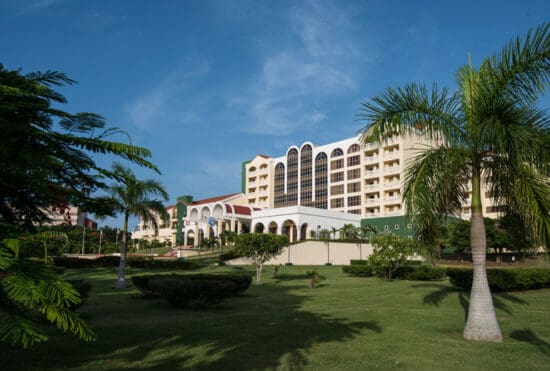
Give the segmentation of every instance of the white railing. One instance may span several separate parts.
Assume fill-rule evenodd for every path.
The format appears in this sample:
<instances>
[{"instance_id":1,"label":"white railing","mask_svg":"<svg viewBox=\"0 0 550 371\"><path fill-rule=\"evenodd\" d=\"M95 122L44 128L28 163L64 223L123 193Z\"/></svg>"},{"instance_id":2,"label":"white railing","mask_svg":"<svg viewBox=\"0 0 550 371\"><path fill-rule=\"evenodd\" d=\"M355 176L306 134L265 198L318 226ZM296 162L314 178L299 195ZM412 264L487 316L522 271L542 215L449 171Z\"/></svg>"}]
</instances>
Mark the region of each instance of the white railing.
<instances>
[{"instance_id":1,"label":"white railing","mask_svg":"<svg viewBox=\"0 0 550 371\"><path fill-rule=\"evenodd\" d=\"M374 204L378 205L380 202L380 198L376 198L370 199L371 198L364 200L364 204L369 205L374 205Z\"/></svg>"},{"instance_id":2,"label":"white railing","mask_svg":"<svg viewBox=\"0 0 550 371\"><path fill-rule=\"evenodd\" d=\"M385 197L383 200L383 201L385 204L392 203L401 203L401 197L399 196L393 196L391 197Z\"/></svg>"},{"instance_id":3,"label":"white railing","mask_svg":"<svg viewBox=\"0 0 550 371\"><path fill-rule=\"evenodd\" d=\"M370 170L365 171L365 175L369 176L373 175L377 175L379 174L379 170L377 167L376 169Z\"/></svg>"},{"instance_id":4,"label":"white railing","mask_svg":"<svg viewBox=\"0 0 550 371\"><path fill-rule=\"evenodd\" d=\"M390 152L384 153L384 160L393 159L398 159L399 157L399 152L397 151L393 151L395 152Z\"/></svg>"},{"instance_id":5,"label":"white railing","mask_svg":"<svg viewBox=\"0 0 550 371\"><path fill-rule=\"evenodd\" d=\"M381 156L375 155L377 156L369 156L365 157L364 161L364 165L365 164L377 163L379 161L380 157Z\"/></svg>"},{"instance_id":6,"label":"white railing","mask_svg":"<svg viewBox=\"0 0 550 371\"><path fill-rule=\"evenodd\" d=\"M400 187L400 182L398 181L392 181L394 182L384 183L384 188L396 188Z\"/></svg>"},{"instance_id":7,"label":"white railing","mask_svg":"<svg viewBox=\"0 0 550 371\"><path fill-rule=\"evenodd\" d=\"M376 183L378 184L372 184L366 185L366 190L378 190L380 186L380 184Z\"/></svg>"},{"instance_id":8,"label":"white railing","mask_svg":"<svg viewBox=\"0 0 550 371\"><path fill-rule=\"evenodd\" d=\"M398 211L386 211L384 212L384 216L397 216L402 214L402 211L400 210L396 210Z\"/></svg>"},{"instance_id":9,"label":"white railing","mask_svg":"<svg viewBox=\"0 0 550 371\"><path fill-rule=\"evenodd\" d=\"M398 164L397 166L385 167L383 170L384 174L393 173L399 173L401 169L401 168Z\"/></svg>"},{"instance_id":10,"label":"white railing","mask_svg":"<svg viewBox=\"0 0 550 371\"><path fill-rule=\"evenodd\" d=\"M368 213L364 216L367 218L373 218L380 217L380 213Z\"/></svg>"}]
</instances>

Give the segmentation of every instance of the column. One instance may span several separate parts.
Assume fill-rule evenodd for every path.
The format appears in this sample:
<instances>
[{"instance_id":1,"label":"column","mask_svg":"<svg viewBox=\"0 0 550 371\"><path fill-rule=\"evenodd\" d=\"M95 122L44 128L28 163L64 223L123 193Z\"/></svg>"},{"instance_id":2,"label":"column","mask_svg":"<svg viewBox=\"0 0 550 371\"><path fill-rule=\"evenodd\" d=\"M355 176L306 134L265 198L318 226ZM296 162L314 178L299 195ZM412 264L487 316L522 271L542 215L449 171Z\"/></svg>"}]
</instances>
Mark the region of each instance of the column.
<instances>
[{"instance_id":1,"label":"column","mask_svg":"<svg viewBox=\"0 0 550 371\"><path fill-rule=\"evenodd\" d=\"M242 223L239 219L237 222L237 229L238 227L237 233L240 234L241 234L242 228Z\"/></svg>"},{"instance_id":2,"label":"column","mask_svg":"<svg viewBox=\"0 0 550 371\"><path fill-rule=\"evenodd\" d=\"M221 234L223 230L223 220L219 219L217 222L217 228L216 235L219 237Z\"/></svg>"},{"instance_id":3,"label":"column","mask_svg":"<svg viewBox=\"0 0 550 371\"><path fill-rule=\"evenodd\" d=\"M233 217L230 222L230 227L232 232L235 232L235 220Z\"/></svg>"},{"instance_id":4,"label":"column","mask_svg":"<svg viewBox=\"0 0 550 371\"><path fill-rule=\"evenodd\" d=\"M194 247L198 247L199 243L199 229L197 224L195 224L194 229L194 241L193 245Z\"/></svg>"}]
</instances>

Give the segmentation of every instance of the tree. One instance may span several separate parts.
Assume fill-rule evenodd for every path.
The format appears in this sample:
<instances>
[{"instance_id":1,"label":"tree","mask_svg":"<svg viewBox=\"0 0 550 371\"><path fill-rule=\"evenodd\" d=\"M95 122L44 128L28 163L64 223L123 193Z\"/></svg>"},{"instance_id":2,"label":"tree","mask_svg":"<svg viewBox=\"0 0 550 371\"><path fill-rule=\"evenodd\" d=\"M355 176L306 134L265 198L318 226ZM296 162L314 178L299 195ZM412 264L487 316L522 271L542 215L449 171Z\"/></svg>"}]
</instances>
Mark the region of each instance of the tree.
<instances>
[{"instance_id":1,"label":"tree","mask_svg":"<svg viewBox=\"0 0 550 371\"><path fill-rule=\"evenodd\" d=\"M5 239L0 244L0 341L9 343L14 346L19 346L26 348L37 342L42 342L48 339L46 332L41 328L41 322L36 320L37 314L42 316L61 330L70 332L85 341L93 341L95 337L94 333L78 315L72 311L71 307L80 303L82 299L79 294L69 283L62 280L60 275L50 266L42 264L35 260L24 258L20 255L20 241L16 239Z\"/></svg>"},{"instance_id":2,"label":"tree","mask_svg":"<svg viewBox=\"0 0 550 371\"><path fill-rule=\"evenodd\" d=\"M106 206L93 197L95 190L107 188L106 180L113 177L111 173L97 164L94 156L101 154L113 155L157 171L156 167L145 159L152 155L146 148L107 140L111 135L128 135L118 128L107 128L105 120L101 115L86 112L71 114L57 107L67 102L66 98L53 88L76 83L65 74L56 71L34 72L24 75L18 70L7 70L0 64L0 149L0 218L23 229L35 231L35 224L44 222L48 218L44 210L52 208L61 213L70 205L80 206L88 211L108 215Z\"/></svg>"},{"instance_id":3,"label":"tree","mask_svg":"<svg viewBox=\"0 0 550 371\"><path fill-rule=\"evenodd\" d=\"M256 284L260 284L263 264L270 259L280 254L284 246L288 245L288 237L284 235L278 235L258 233L251 233L238 235L235 240L236 247L235 252L237 255L251 258L256 268Z\"/></svg>"},{"instance_id":4,"label":"tree","mask_svg":"<svg viewBox=\"0 0 550 371\"><path fill-rule=\"evenodd\" d=\"M547 90L550 79L550 24L544 24L528 34L524 40L518 39L505 45L500 53L485 59L475 69L469 57L469 64L460 68L456 76L457 88L454 94L435 85L430 89L422 84L411 84L396 89L392 88L362 104L361 117L368 121L362 136L364 143L387 141L392 135L420 135L432 140L430 145L412 160L407 169L404 190L404 197L408 213L417 224L420 242L427 246L437 237L431 232L443 215L458 215L466 198L466 183L470 184L472 190L471 205L471 248L473 256L474 274L468 318L464 331L465 339L496 341L502 340L486 275L486 240L481 199L481 184L485 182L497 202L507 205L508 210L518 214L546 247L550 239L550 192L547 177L549 173L550 143L549 116L537 106L537 99Z\"/></svg>"},{"instance_id":5,"label":"tree","mask_svg":"<svg viewBox=\"0 0 550 371\"><path fill-rule=\"evenodd\" d=\"M402 238L394 234L378 234L372 240L373 248L373 252L368 259L368 264L372 267L376 274L384 278L386 281L390 281L398 268L406 264L407 258L415 252L416 248L416 244L412 239Z\"/></svg>"},{"instance_id":6,"label":"tree","mask_svg":"<svg viewBox=\"0 0 550 371\"><path fill-rule=\"evenodd\" d=\"M104 197L103 201L111 206L112 210L123 215L123 224L120 262L118 278L115 287L119 289L126 288L125 275L125 271L127 252L128 228L128 221L130 216L139 216L144 223L151 223L156 235L158 232L158 220L165 223L169 220L169 216L161 200L153 198L159 196L164 201L168 201L168 195L161 183L154 180L141 180L137 179L132 171L115 162L112 168L112 172L119 181L110 188L111 197Z\"/></svg>"},{"instance_id":7,"label":"tree","mask_svg":"<svg viewBox=\"0 0 550 371\"><path fill-rule=\"evenodd\" d=\"M344 224L342 228L339 230L340 234L340 239L349 239L354 240L358 238L359 238L359 236L357 228L352 224Z\"/></svg>"}]
</instances>

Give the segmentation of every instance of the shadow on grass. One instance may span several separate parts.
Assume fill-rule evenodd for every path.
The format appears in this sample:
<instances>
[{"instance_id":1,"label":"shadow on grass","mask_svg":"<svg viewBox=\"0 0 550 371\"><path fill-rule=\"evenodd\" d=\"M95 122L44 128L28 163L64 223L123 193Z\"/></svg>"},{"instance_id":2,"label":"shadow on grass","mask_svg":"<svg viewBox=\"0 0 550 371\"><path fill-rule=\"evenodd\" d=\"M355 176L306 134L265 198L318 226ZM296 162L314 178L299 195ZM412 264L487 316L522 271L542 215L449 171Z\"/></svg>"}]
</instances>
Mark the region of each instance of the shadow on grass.
<instances>
[{"instance_id":1,"label":"shadow on grass","mask_svg":"<svg viewBox=\"0 0 550 371\"><path fill-rule=\"evenodd\" d=\"M516 330L510 333L510 337L516 340L520 341L525 342L534 346L540 350L544 354L547 356L550 356L550 344L540 338L530 329L523 329L521 330Z\"/></svg>"},{"instance_id":2,"label":"shadow on grass","mask_svg":"<svg viewBox=\"0 0 550 371\"><path fill-rule=\"evenodd\" d=\"M127 295L100 295L111 291L110 287L104 286L94 293L89 305L81 308L91 327L96 331L98 339L95 343L85 344L76 341L71 337L53 331L49 342L25 351L16 350L2 355L3 365L10 369L73 369L130 369L155 370L190 369L199 370L229 370L274 369L282 366L301 369L307 366L310 349L319 344L348 341L358 336L375 336L384 330L377 321L361 321L353 322L323 314L303 310L303 305L308 299L309 289L304 285L270 283L251 288L241 297L233 298L218 306L204 311L195 310L191 311L174 309L163 300L136 300Z\"/></svg>"},{"instance_id":3,"label":"shadow on grass","mask_svg":"<svg viewBox=\"0 0 550 371\"><path fill-rule=\"evenodd\" d=\"M431 283L425 283L413 285L413 287L425 287L429 288L432 287L437 289L424 296L423 301L424 304L432 305L439 307L442 301L447 298L451 294L457 294L460 303L464 311L465 322L467 320L469 305L469 299L470 295L461 289L453 286L443 286ZM528 302L522 299L507 293L494 293L492 296L495 308L499 309L511 315L513 314L507 305L505 301L508 301L515 304L528 305Z\"/></svg>"}]
</instances>

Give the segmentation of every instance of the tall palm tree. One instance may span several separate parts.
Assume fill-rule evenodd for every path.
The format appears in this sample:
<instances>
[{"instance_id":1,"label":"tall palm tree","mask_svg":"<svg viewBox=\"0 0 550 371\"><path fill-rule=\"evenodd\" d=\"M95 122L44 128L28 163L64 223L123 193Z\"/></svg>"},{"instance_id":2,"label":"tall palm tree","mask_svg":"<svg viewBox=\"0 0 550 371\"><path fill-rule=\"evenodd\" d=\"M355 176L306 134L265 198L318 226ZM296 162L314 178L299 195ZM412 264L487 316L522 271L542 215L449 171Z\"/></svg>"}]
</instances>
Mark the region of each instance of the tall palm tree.
<instances>
[{"instance_id":1,"label":"tall palm tree","mask_svg":"<svg viewBox=\"0 0 550 371\"><path fill-rule=\"evenodd\" d=\"M485 184L499 204L506 205L507 212L517 212L546 247L550 238L550 188L548 183L550 148L550 119L546 112L537 107L537 98L546 91L550 82L550 24L545 24L527 34L525 40L518 39L505 45L501 52L482 61L476 69L469 58L469 64L460 68L456 76L457 92L451 93L446 89L440 89L434 84L431 90L420 84L411 84L396 89L390 88L363 104L360 117L368 121L362 136L363 142L383 142L393 135L421 135L433 140L408 165L405 179L404 196L407 211L417 224L420 240L425 244L433 243L432 227L440 223L442 215L459 215L467 193L467 182L471 187L471 244L474 272L467 322L463 333L466 339L493 341L502 341L502 336L497 321L486 274L486 237L481 200L481 185Z\"/></svg>"},{"instance_id":2,"label":"tall palm tree","mask_svg":"<svg viewBox=\"0 0 550 371\"><path fill-rule=\"evenodd\" d=\"M113 175L120 181L109 189L111 194L110 200L115 211L124 215L119 271L116 288L126 288L125 275L125 271L127 251L128 220L130 216L139 216L144 223L151 223L155 231L155 236L158 232L158 220L165 222L169 221L169 216L162 202L168 200L168 195L162 184L154 180L141 180L137 179L132 171L115 162L112 169ZM157 196L160 196L163 200L151 199Z\"/></svg>"}]
</instances>

